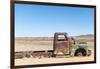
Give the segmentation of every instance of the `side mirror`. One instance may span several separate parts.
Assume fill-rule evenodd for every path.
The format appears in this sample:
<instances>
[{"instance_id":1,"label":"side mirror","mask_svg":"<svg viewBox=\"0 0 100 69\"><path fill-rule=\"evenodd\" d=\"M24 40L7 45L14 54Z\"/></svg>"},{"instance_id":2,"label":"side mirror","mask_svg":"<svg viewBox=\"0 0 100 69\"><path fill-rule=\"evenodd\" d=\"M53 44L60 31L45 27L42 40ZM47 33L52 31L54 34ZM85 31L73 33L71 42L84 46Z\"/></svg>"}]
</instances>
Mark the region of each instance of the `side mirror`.
<instances>
[{"instance_id":1,"label":"side mirror","mask_svg":"<svg viewBox=\"0 0 100 69\"><path fill-rule=\"evenodd\" d=\"M71 40L73 40L73 44L75 44L75 39L72 37L71 36Z\"/></svg>"}]
</instances>

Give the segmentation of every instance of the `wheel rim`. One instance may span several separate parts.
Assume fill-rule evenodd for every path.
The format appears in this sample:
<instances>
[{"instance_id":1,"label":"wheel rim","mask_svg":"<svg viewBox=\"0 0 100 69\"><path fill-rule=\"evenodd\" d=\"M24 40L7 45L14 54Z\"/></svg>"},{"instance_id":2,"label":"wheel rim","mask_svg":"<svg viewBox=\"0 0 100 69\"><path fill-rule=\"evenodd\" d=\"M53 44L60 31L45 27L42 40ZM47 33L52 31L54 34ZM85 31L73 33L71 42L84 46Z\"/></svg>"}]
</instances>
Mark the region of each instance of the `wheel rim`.
<instances>
[{"instance_id":1,"label":"wheel rim","mask_svg":"<svg viewBox=\"0 0 100 69\"><path fill-rule=\"evenodd\" d=\"M84 55L80 52L76 54L78 55L76 56L82 56Z\"/></svg>"}]
</instances>

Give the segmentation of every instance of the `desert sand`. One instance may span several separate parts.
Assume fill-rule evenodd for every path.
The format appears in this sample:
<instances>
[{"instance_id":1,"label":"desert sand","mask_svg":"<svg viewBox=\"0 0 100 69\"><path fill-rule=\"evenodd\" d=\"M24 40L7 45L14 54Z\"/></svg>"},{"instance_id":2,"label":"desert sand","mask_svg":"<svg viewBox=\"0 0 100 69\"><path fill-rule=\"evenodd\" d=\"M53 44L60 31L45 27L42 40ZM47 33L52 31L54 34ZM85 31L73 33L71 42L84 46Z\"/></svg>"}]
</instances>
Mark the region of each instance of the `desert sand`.
<instances>
[{"instance_id":1,"label":"desert sand","mask_svg":"<svg viewBox=\"0 0 100 69\"><path fill-rule=\"evenodd\" d=\"M66 63L79 62L94 61L94 42L92 41L87 41L88 48L92 51L92 55L91 56L79 57L72 57L68 56L66 57L57 57L55 58L51 57L52 58L46 58L42 57L41 59L37 58L32 58L34 57L27 58L25 57L21 59L15 59L15 66L22 65L29 65L44 64L50 64L54 63L52 64L61 63ZM24 38L25 39L16 39L15 42L15 52L24 51L36 51L39 50L37 51L46 50L53 50L53 40L36 40L30 39L32 40L28 39Z\"/></svg>"},{"instance_id":2,"label":"desert sand","mask_svg":"<svg viewBox=\"0 0 100 69\"><path fill-rule=\"evenodd\" d=\"M32 58L25 58L27 57L20 59L15 59L15 63L16 67L18 65L30 65L41 64L45 64L58 63L63 63L76 62L81 62L90 61L94 61L94 54L93 47L91 47L92 53L92 55L91 56L79 57L69 57L71 56L66 57L62 57L50 58L44 58L38 59L40 58L36 58L30 57Z\"/></svg>"}]
</instances>

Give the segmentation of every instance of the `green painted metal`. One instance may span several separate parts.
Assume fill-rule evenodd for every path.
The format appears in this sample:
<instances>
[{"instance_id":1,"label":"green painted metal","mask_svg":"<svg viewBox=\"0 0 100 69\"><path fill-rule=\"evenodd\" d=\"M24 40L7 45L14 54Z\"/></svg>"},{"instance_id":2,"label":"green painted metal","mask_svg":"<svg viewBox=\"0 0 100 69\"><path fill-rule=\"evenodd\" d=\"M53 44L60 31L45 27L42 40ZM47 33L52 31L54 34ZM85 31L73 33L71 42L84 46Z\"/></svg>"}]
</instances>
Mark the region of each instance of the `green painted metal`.
<instances>
[{"instance_id":1,"label":"green painted metal","mask_svg":"<svg viewBox=\"0 0 100 69\"><path fill-rule=\"evenodd\" d=\"M75 54L76 50L80 49L84 49L86 52L87 54L88 52L88 47L86 42L80 42L72 46L72 48L70 50L70 56L75 56Z\"/></svg>"}]
</instances>

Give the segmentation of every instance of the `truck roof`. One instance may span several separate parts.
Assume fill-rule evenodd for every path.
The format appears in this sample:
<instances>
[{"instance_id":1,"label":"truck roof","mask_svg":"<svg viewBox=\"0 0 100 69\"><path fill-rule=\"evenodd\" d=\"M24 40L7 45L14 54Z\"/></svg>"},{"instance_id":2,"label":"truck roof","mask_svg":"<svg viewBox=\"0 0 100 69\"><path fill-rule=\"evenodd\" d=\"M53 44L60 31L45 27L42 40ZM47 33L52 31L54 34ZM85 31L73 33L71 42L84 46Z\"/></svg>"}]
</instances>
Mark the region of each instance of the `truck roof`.
<instances>
[{"instance_id":1,"label":"truck roof","mask_svg":"<svg viewBox=\"0 0 100 69\"><path fill-rule=\"evenodd\" d=\"M64 32L55 32L55 34L60 35L66 35L68 33Z\"/></svg>"}]
</instances>

